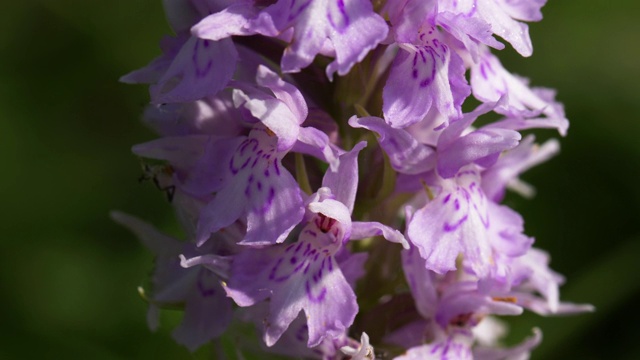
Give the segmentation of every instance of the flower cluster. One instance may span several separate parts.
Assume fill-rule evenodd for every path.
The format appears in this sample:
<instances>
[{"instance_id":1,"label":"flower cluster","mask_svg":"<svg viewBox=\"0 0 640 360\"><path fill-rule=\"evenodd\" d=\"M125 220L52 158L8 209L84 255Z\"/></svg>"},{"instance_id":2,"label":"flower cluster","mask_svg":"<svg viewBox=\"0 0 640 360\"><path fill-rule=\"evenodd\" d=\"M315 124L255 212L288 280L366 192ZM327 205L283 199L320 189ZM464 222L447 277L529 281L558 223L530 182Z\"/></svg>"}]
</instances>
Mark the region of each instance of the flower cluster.
<instances>
[{"instance_id":1,"label":"flower cluster","mask_svg":"<svg viewBox=\"0 0 640 360\"><path fill-rule=\"evenodd\" d=\"M592 307L560 302L558 289L564 279L548 268L548 254L532 246L534 239L524 234L522 216L500 203L508 187L527 196L532 190L518 175L558 152L555 139L538 146L533 135L522 136L524 130L550 127L564 136L569 124L551 89L529 87L528 80L509 73L490 49L504 49L497 35L525 57L533 52L526 21L539 21L545 0L506 1L502 0L384 0L163 0L168 20L176 35L161 40L162 55L143 68L122 77L122 82L150 84L151 102L143 118L161 137L133 147L133 152L145 160L145 176L166 192L185 233L182 242L131 216L115 212L112 218L133 231L157 255L151 289L145 290L150 328L157 328L160 307L183 306L184 320L173 332L174 339L192 351L222 335L235 323L255 324L264 351L300 358L339 359L372 359L377 356L399 359L522 359L541 341L540 331L513 348L497 346L505 328L493 315L520 315L524 308L543 315L587 311ZM477 118L492 112L496 120L474 125ZM476 105L463 104L472 94Z\"/></svg>"}]
</instances>

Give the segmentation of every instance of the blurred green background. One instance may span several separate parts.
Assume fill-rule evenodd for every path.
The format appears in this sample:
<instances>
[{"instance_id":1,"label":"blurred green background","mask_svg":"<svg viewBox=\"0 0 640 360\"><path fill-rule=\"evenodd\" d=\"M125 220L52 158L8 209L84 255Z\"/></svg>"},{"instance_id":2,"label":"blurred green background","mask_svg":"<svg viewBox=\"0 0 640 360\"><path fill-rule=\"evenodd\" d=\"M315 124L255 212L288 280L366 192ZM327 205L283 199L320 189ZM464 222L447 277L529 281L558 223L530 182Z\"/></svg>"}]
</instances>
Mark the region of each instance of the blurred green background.
<instances>
[{"instance_id":1,"label":"blurred green background","mask_svg":"<svg viewBox=\"0 0 640 360\"><path fill-rule=\"evenodd\" d=\"M153 259L132 235L109 220L107 212L117 208L170 228L173 218L162 194L148 184L139 184L140 165L130 153L131 145L152 139L154 135L138 121L148 96L146 87L119 84L118 77L143 65L159 54L158 41L168 30L159 1L145 0L114 1L98 0L35 0L0 4L0 153L3 172L0 185L3 239L0 251L2 308L0 359L17 359L51 357L102 359L143 358L190 358L189 352L172 342L169 333L177 317L165 313L163 329L153 335L145 324L146 306L135 289L146 280ZM506 202L524 215L527 233L552 255L552 267L567 277L569 283L561 289L563 300L594 303L598 312L574 317L548 318L526 315L513 324L514 340L526 335L535 324L541 327L545 338L533 359L640 359L640 272L640 186L640 84L640 38L639 3L635 0L579 2L552 0L543 10L546 19L530 26L535 51L532 58L522 59L510 48L500 54L509 69L532 79L533 85L556 88L571 121L569 136L562 140L562 155L523 176L537 187L538 194L532 201L510 196Z\"/></svg>"}]
</instances>

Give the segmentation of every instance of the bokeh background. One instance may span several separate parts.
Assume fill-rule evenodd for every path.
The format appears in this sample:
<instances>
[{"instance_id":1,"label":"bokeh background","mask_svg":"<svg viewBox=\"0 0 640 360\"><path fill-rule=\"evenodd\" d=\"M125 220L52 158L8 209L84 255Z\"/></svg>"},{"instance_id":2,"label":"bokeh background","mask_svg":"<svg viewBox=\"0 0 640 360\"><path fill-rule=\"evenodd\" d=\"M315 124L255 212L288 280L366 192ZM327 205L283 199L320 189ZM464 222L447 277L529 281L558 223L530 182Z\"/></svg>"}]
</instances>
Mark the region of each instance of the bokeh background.
<instances>
[{"instance_id":1,"label":"bokeh background","mask_svg":"<svg viewBox=\"0 0 640 360\"><path fill-rule=\"evenodd\" d=\"M152 257L132 235L109 220L108 211L119 208L172 230L172 215L162 194L149 183L139 184L140 164L130 153L131 145L152 139L154 135L138 121L149 94L145 86L130 86L118 83L118 77L143 65L159 53L158 40L169 31L158 0L34 0L5 2L0 7L0 203L2 213L0 252L0 359L59 358L116 359L137 358L189 358L193 356L170 339L170 330L180 316L165 312L160 332L151 334L145 323L146 306L135 290L144 283L152 265ZM530 26L535 51L532 58L522 59L510 48L500 53L508 69L531 78L533 85L555 87L571 121L569 136L563 139L561 155L526 174L523 179L536 185L539 194L531 201L510 195L506 202L524 215L527 233L552 254L552 267L569 279L562 292L563 300L594 303L598 312L574 317L544 318L529 314L512 323L513 340L529 334L532 326L539 326L546 337L532 359L640 359L640 194L640 20L640 3L634 0L576 2L553 0L543 9L545 20Z\"/></svg>"}]
</instances>

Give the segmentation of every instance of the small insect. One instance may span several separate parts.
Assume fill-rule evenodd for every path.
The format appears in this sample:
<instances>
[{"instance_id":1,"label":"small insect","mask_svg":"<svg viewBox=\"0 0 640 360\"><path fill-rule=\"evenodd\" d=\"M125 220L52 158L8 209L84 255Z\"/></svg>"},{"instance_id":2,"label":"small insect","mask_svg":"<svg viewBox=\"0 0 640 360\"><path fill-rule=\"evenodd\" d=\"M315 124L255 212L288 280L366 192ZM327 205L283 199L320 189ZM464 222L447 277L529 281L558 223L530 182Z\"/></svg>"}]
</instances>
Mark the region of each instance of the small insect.
<instances>
[{"instance_id":1,"label":"small insect","mask_svg":"<svg viewBox=\"0 0 640 360\"><path fill-rule=\"evenodd\" d=\"M172 202L175 192L175 186L173 183L174 168L169 164L150 164L142 162L141 164L142 168L142 175L138 179L139 182L152 181L157 188L165 193L169 202Z\"/></svg>"}]
</instances>

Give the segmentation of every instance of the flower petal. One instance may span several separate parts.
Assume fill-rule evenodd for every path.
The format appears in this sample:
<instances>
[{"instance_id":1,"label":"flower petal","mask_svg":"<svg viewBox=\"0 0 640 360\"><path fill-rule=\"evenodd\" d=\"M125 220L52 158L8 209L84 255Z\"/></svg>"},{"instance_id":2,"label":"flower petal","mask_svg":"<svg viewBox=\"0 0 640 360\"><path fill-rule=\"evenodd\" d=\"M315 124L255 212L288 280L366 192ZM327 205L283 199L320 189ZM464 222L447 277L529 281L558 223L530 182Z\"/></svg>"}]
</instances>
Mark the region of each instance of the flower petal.
<instances>
[{"instance_id":1,"label":"flower petal","mask_svg":"<svg viewBox=\"0 0 640 360\"><path fill-rule=\"evenodd\" d=\"M379 134L378 142L388 156L393 168L399 172L407 174L417 174L431 170L435 165L435 154L434 149L426 145L420 143L408 132L403 129L398 129L391 126L381 118L373 117L368 117L358 118L354 115L349 121L350 126L358 128L365 128Z\"/></svg>"},{"instance_id":2,"label":"flower petal","mask_svg":"<svg viewBox=\"0 0 640 360\"><path fill-rule=\"evenodd\" d=\"M187 40L173 60L170 66L158 82L150 87L151 98L153 103L165 103L194 101L215 94L226 86L234 73L238 54L230 38L217 41L205 40L192 37Z\"/></svg>"},{"instance_id":3,"label":"flower petal","mask_svg":"<svg viewBox=\"0 0 640 360\"><path fill-rule=\"evenodd\" d=\"M345 205L349 211L349 223L350 221L350 215L353 210L358 183L358 164L357 159L359 152L367 145L365 141L357 143L352 150L344 154L340 155L336 161L337 164L332 164L335 168L329 166L323 178L322 186L331 189L331 193L335 196L335 199Z\"/></svg>"}]
</instances>

